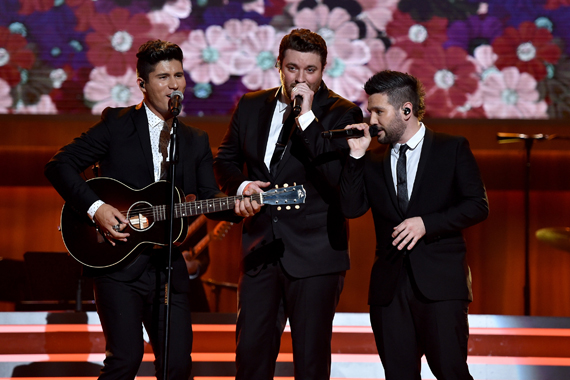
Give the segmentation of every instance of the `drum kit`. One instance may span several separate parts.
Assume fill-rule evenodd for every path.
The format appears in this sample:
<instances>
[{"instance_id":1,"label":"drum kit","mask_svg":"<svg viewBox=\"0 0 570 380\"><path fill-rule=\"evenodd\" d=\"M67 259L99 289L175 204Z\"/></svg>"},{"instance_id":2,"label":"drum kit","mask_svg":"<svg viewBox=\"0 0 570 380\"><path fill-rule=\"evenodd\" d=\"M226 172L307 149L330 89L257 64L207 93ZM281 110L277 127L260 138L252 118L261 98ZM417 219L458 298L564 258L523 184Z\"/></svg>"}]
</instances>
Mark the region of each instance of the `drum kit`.
<instances>
[{"instance_id":1,"label":"drum kit","mask_svg":"<svg viewBox=\"0 0 570 380\"><path fill-rule=\"evenodd\" d=\"M551 246L564 251L570 252L570 227L552 227L548 228L543 228L536 231L536 236L538 240L548 244Z\"/></svg>"}]
</instances>

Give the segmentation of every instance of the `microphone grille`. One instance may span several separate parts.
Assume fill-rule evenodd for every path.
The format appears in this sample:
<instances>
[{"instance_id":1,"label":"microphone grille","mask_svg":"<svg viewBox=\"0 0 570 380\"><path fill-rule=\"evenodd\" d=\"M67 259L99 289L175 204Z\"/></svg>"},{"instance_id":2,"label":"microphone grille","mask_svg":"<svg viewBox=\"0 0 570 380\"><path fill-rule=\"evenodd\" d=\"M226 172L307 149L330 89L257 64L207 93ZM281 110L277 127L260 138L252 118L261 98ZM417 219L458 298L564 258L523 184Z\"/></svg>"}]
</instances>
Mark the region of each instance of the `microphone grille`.
<instances>
[{"instance_id":1,"label":"microphone grille","mask_svg":"<svg viewBox=\"0 0 570 380\"><path fill-rule=\"evenodd\" d=\"M182 92L178 90L171 92L171 97L175 96L179 96L180 97L180 101L182 101L184 98L184 96Z\"/></svg>"}]
</instances>

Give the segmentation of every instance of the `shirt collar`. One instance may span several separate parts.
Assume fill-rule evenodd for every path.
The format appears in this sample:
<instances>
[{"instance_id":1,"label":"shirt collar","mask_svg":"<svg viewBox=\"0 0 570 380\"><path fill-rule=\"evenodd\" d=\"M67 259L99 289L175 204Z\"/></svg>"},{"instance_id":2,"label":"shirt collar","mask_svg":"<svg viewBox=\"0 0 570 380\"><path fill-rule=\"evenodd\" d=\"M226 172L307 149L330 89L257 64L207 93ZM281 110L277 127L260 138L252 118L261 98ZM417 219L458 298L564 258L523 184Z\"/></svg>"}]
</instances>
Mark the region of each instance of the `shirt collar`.
<instances>
[{"instance_id":1,"label":"shirt collar","mask_svg":"<svg viewBox=\"0 0 570 380\"><path fill-rule=\"evenodd\" d=\"M153 112L150 109L147 105L143 102L145 108L146 114L148 121L150 127L154 128L158 127L162 128L164 122L165 121L160 118Z\"/></svg>"},{"instance_id":2,"label":"shirt collar","mask_svg":"<svg viewBox=\"0 0 570 380\"><path fill-rule=\"evenodd\" d=\"M426 129L423 123L424 122L420 122L420 127L418 131L405 143L405 145L408 145L409 149L412 150L416 149L416 148L420 143L423 139L425 135ZM393 147L395 153L399 153L400 148L403 144L396 143Z\"/></svg>"}]
</instances>

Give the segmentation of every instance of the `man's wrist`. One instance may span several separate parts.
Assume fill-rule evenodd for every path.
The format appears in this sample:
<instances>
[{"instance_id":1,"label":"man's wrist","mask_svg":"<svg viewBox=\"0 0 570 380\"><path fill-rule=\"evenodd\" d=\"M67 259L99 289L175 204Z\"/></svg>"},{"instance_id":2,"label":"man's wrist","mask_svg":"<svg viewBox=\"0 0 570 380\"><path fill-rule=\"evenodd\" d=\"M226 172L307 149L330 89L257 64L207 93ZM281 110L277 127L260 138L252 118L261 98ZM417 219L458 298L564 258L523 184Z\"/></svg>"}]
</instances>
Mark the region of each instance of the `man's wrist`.
<instances>
[{"instance_id":1,"label":"man's wrist","mask_svg":"<svg viewBox=\"0 0 570 380\"><path fill-rule=\"evenodd\" d=\"M355 159L359 159L363 157L364 157L365 153L366 152L354 151L351 150L350 152L350 156Z\"/></svg>"},{"instance_id":2,"label":"man's wrist","mask_svg":"<svg viewBox=\"0 0 570 380\"><path fill-rule=\"evenodd\" d=\"M93 220L95 214L99 208L99 207L103 205L105 203L101 200L97 200L91 205L87 212L91 220Z\"/></svg>"}]
</instances>

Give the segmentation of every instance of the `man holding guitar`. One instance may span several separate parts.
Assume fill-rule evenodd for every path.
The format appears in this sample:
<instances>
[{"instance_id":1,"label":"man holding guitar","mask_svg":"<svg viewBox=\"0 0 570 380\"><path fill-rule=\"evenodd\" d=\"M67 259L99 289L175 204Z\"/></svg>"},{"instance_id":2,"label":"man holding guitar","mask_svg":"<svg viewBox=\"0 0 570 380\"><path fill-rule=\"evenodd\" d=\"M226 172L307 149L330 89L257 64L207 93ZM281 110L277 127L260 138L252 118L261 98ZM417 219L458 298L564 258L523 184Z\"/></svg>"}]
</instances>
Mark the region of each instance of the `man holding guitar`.
<instances>
[{"instance_id":1,"label":"man holding guitar","mask_svg":"<svg viewBox=\"0 0 570 380\"><path fill-rule=\"evenodd\" d=\"M169 204L169 194L160 190L161 179L168 179L169 140L174 114L178 114L182 95L186 86L182 64L183 52L176 44L157 40L142 44L137 55L137 82L144 96L143 103L130 107L105 109L99 122L58 152L45 167L46 176L66 202L62 216L62 233L68 250L77 259L75 253L88 252L97 265L89 265L90 257L84 257L84 274L94 277L94 289L97 308L106 340L106 358L99 379L134 379L143 357L144 349L141 322L146 328L156 357L155 366L158 378L162 378L163 367L165 292L168 241L161 240L169 229L160 229L161 209L153 204ZM230 205L217 186L212 169L213 160L207 134L201 130L178 123L179 158L174 179L176 186L186 194L194 194L201 200L214 199L203 204L195 202L176 206L175 216L185 219L187 215L228 210L214 215L227 219L251 216L260 210L261 202L252 202L247 198L234 198ZM186 380L190 377L192 338L188 286L189 279L185 262L179 251L173 249L170 306L172 333L169 338L168 378ZM123 206L122 201L115 198L123 189L145 189L135 194L146 198L130 206ZM107 180L84 181L80 174L95 163L99 163L100 173ZM98 258L113 254L119 250L121 259L98 262ZM144 233L155 233L159 241L142 237ZM180 235L183 241L186 230L179 226Z\"/></svg>"}]
</instances>

